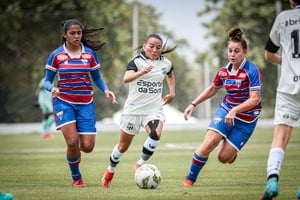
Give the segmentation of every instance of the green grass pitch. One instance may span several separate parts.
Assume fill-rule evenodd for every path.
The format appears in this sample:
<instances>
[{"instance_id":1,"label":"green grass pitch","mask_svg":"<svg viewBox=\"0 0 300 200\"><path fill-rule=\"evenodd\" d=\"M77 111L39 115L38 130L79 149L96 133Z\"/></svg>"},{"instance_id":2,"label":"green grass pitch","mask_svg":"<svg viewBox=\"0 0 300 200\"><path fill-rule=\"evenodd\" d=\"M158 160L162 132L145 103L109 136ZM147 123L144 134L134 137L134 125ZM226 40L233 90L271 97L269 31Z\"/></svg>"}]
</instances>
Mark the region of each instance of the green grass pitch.
<instances>
[{"instance_id":1,"label":"green grass pitch","mask_svg":"<svg viewBox=\"0 0 300 200\"><path fill-rule=\"evenodd\" d=\"M160 170L162 175L162 182L156 190L144 190L137 187L134 181L133 165L139 157L141 148L146 136L143 132L136 136L129 150L123 155L110 189L100 188L102 175L108 164L108 160L112 149L118 140L118 133L98 133L95 150L88 154L82 154L81 171L87 188L75 188L71 186L71 179L65 156L66 145L61 134L56 134L52 140L42 140L40 134L8 135L0 135L0 191L14 193L14 200L70 200L89 199L118 200L124 199L187 200L199 199L208 200L254 200L259 198L265 186L266 176L266 164L273 133L273 129L257 129L244 148L239 154L236 163L223 165L217 161L217 150L213 151L207 163L193 188L182 188L181 184L189 167L192 155L196 147L203 140L205 130L191 131L165 131L158 148L154 155L147 163L155 164ZM288 147L286 151L286 156L282 168L279 186L279 196L276 200L296 199L296 193L300 185L300 128L294 130Z\"/></svg>"}]
</instances>

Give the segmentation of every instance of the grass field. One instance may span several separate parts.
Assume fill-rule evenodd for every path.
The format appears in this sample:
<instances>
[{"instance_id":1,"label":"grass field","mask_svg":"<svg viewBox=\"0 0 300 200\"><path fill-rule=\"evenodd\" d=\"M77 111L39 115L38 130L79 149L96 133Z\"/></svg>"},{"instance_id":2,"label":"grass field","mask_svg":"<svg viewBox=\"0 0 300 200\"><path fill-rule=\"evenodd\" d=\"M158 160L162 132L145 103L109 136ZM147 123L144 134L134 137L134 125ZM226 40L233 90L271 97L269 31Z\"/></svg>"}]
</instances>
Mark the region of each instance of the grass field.
<instances>
[{"instance_id":1,"label":"grass field","mask_svg":"<svg viewBox=\"0 0 300 200\"><path fill-rule=\"evenodd\" d=\"M65 151L66 147L62 136L58 134L51 140L42 140L39 134L11 135L0 135L0 191L10 192L15 195L15 200L52 200L103 199L107 200L134 199L153 199L158 200L162 199L191 200L195 199L212 200L253 200L258 199L264 189L266 177L266 165L268 152L272 137L272 129L257 129L250 140L239 154L235 163L231 165L225 165L218 162L215 150L211 155L207 164L200 175L198 180L192 188L182 188L181 184L188 169L194 150L203 138L205 131L191 131L165 132L157 151L148 163L155 164L160 170L162 174L162 180L160 186L154 190L141 190L135 184L133 166L140 154L141 146L146 137L143 132L136 136L130 150L122 157L110 189L104 189L100 187L101 177L108 164L108 159L112 149L118 139L118 133L101 133L97 135L96 147L93 153L82 155L81 171L87 188L75 188L71 186L70 174L65 157ZM293 134L286 152L285 161L283 165L279 184L280 190L280 196L275 199L282 200L296 199L296 192L300 184L300 128L294 130Z\"/></svg>"}]
</instances>

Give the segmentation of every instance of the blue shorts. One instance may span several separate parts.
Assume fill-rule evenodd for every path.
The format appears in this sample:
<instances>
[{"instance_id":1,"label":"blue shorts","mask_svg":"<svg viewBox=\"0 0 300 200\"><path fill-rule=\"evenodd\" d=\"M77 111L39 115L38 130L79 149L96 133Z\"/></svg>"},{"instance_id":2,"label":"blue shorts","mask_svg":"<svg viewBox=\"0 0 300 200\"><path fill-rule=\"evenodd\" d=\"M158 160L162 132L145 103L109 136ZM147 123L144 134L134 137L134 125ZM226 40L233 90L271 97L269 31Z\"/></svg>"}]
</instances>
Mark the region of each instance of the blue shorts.
<instances>
[{"instance_id":1,"label":"blue shorts","mask_svg":"<svg viewBox=\"0 0 300 200\"><path fill-rule=\"evenodd\" d=\"M93 102L92 102L88 104L72 104L61 100L55 97L54 102L54 114L56 125L56 129L58 130L63 126L70 123L75 122L76 122L76 124L77 130L79 134L96 134L96 119L94 110L94 106Z\"/></svg>"},{"instance_id":2,"label":"blue shorts","mask_svg":"<svg viewBox=\"0 0 300 200\"><path fill-rule=\"evenodd\" d=\"M212 120L209 125L208 130L213 130L217 132L223 136L237 151L241 150L244 145L245 145L252 134L253 133L256 126L257 120L253 121L255 122L247 123L237 119L234 120L234 125L232 126L226 124L224 119L228 112L227 110L220 106L219 106Z\"/></svg>"}]
</instances>

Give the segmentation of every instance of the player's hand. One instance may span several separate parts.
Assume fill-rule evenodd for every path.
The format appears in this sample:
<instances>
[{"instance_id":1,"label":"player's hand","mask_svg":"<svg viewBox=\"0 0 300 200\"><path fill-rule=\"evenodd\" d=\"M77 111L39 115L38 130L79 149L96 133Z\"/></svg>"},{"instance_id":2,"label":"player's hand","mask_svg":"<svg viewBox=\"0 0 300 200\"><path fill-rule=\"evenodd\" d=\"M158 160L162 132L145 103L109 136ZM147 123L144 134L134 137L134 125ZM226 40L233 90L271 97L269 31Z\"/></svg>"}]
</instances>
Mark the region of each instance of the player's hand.
<instances>
[{"instance_id":1,"label":"player's hand","mask_svg":"<svg viewBox=\"0 0 300 200\"><path fill-rule=\"evenodd\" d=\"M192 113L195 108L195 106L191 104L185 109L184 114L184 119L187 120L190 118Z\"/></svg>"},{"instance_id":2,"label":"player's hand","mask_svg":"<svg viewBox=\"0 0 300 200\"><path fill-rule=\"evenodd\" d=\"M163 105L169 104L172 100L173 102L173 100L175 97L175 95L169 94L167 95L163 98Z\"/></svg>"},{"instance_id":3,"label":"player's hand","mask_svg":"<svg viewBox=\"0 0 300 200\"><path fill-rule=\"evenodd\" d=\"M143 68L142 67L141 73L144 74L151 72L151 71L153 67L154 66L148 65L146 66Z\"/></svg>"},{"instance_id":4,"label":"player's hand","mask_svg":"<svg viewBox=\"0 0 300 200\"><path fill-rule=\"evenodd\" d=\"M118 102L117 102L115 94L111 91L110 90L106 90L105 93L107 98L109 98L112 102L114 104L118 104Z\"/></svg>"},{"instance_id":5,"label":"player's hand","mask_svg":"<svg viewBox=\"0 0 300 200\"><path fill-rule=\"evenodd\" d=\"M54 98L56 98L60 93L59 89L55 87L53 87L51 91L53 99Z\"/></svg>"},{"instance_id":6,"label":"player's hand","mask_svg":"<svg viewBox=\"0 0 300 200\"><path fill-rule=\"evenodd\" d=\"M234 122L236 114L237 113L232 110L231 109L225 117L225 123L231 126L234 126Z\"/></svg>"}]
</instances>

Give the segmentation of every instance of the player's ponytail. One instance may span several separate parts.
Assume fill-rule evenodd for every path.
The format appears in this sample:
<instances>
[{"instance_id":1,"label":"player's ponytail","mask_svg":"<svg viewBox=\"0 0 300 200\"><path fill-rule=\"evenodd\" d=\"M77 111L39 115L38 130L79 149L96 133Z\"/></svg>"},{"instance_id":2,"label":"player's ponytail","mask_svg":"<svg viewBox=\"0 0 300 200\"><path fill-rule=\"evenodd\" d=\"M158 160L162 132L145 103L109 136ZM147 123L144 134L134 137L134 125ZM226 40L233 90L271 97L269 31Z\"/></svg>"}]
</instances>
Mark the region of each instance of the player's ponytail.
<instances>
[{"instance_id":1,"label":"player's ponytail","mask_svg":"<svg viewBox=\"0 0 300 200\"><path fill-rule=\"evenodd\" d=\"M97 34L96 32L101 30L104 28L88 28L82 24L79 20L75 19L69 19L62 22L62 32L65 33L66 33L70 26L73 25L78 25L81 27L82 31L82 37L81 42L85 45L91 48L95 51L96 51L102 48L102 47L105 43L104 41L100 40L93 40ZM63 37L62 42L63 43L67 40Z\"/></svg>"}]
</instances>

